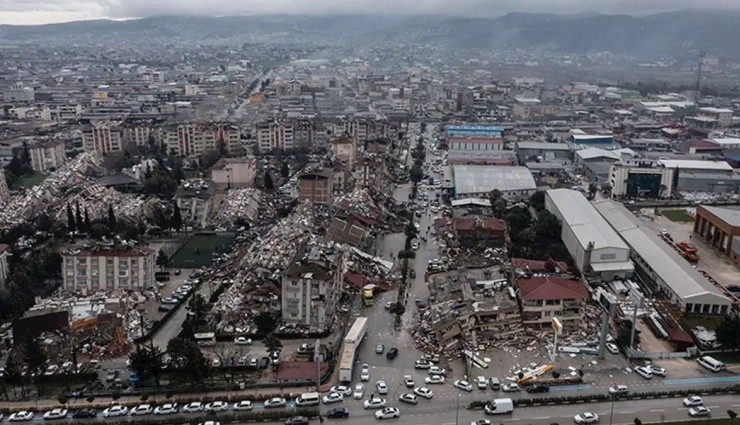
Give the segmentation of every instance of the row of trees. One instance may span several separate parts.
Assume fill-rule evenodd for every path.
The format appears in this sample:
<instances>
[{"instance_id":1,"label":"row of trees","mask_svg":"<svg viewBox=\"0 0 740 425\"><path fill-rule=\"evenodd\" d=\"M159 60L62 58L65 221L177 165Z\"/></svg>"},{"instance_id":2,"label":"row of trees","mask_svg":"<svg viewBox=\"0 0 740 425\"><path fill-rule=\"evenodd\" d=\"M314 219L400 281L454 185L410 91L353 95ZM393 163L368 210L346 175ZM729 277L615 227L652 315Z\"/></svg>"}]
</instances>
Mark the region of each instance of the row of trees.
<instances>
[{"instance_id":1,"label":"row of trees","mask_svg":"<svg viewBox=\"0 0 740 425\"><path fill-rule=\"evenodd\" d=\"M500 190L493 190L489 197L494 216L504 219L507 223L514 250L514 255L519 255L519 252L526 253L537 242L551 242L560 240L560 224L557 218L544 208L544 194L538 192L533 195L528 204L536 210L536 217L533 218L528 205L518 205L510 207Z\"/></svg>"}]
</instances>

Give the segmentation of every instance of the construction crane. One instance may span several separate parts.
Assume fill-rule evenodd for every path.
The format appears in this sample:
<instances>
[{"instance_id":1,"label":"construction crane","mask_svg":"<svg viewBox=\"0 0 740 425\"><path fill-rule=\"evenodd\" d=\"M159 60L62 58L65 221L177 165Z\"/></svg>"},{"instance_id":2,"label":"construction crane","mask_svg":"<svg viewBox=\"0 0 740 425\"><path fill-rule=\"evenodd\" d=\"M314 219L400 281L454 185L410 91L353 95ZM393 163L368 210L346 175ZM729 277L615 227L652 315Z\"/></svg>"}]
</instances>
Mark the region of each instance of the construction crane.
<instances>
[{"instance_id":1,"label":"construction crane","mask_svg":"<svg viewBox=\"0 0 740 425\"><path fill-rule=\"evenodd\" d=\"M699 97L700 99L701 81L701 76L702 72L703 60L705 56L705 52L701 51L700 54L697 70L697 77L695 87L695 102L698 106Z\"/></svg>"}]
</instances>

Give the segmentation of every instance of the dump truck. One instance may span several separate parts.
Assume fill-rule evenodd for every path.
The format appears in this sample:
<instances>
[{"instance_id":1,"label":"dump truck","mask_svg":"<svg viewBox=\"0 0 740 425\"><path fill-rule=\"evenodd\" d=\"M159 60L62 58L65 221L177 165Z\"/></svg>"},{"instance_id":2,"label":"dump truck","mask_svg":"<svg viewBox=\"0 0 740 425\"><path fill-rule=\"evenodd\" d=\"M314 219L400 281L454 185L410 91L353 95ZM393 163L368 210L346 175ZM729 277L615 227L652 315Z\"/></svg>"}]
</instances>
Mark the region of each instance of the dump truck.
<instances>
[{"instance_id":1,"label":"dump truck","mask_svg":"<svg viewBox=\"0 0 740 425\"><path fill-rule=\"evenodd\" d=\"M372 284L368 284L363 287L361 292L363 301L365 306L374 306L374 295L377 285Z\"/></svg>"}]
</instances>

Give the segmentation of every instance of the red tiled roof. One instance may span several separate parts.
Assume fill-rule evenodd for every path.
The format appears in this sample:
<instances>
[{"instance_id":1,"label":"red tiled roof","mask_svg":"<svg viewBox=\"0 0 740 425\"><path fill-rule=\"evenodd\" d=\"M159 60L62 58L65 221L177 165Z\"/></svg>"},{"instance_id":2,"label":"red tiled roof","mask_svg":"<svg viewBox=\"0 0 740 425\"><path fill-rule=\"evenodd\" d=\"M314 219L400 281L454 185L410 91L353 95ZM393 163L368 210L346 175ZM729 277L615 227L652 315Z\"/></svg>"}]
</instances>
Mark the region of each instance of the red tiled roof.
<instances>
[{"instance_id":1,"label":"red tiled roof","mask_svg":"<svg viewBox=\"0 0 740 425\"><path fill-rule=\"evenodd\" d=\"M523 300L546 300L577 299L586 298L589 293L583 284L578 281L558 278L556 277L547 276L543 277L536 277L529 279L522 279L517 282Z\"/></svg>"},{"instance_id":2,"label":"red tiled roof","mask_svg":"<svg viewBox=\"0 0 740 425\"><path fill-rule=\"evenodd\" d=\"M513 258L513 262L516 267L522 269L528 269L534 271L547 270L547 263L550 262L562 270L567 272L568 268L567 263L560 261L555 261L550 259L545 261L539 260L526 259L518 258Z\"/></svg>"},{"instance_id":3,"label":"red tiled roof","mask_svg":"<svg viewBox=\"0 0 740 425\"><path fill-rule=\"evenodd\" d=\"M681 329L673 327L668 327L667 331L669 338L669 340L674 342L693 343L693 339L688 333Z\"/></svg>"},{"instance_id":4,"label":"red tiled roof","mask_svg":"<svg viewBox=\"0 0 740 425\"><path fill-rule=\"evenodd\" d=\"M475 226L475 219L472 217L458 217L453 219L453 226L456 230L461 231L466 231L473 230Z\"/></svg>"},{"instance_id":5,"label":"red tiled roof","mask_svg":"<svg viewBox=\"0 0 740 425\"><path fill-rule=\"evenodd\" d=\"M491 217L487 217L480 220L482 227L485 229L496 231L507 231L507 226L505 221L500 219Z\"/></svg>"},{"instance_id":6,"label":"red tiled roof","mask_svg":"<svg viewBox=\"0 0 740 425\"><path fill-rule=\"evenodd\" d=\"M5 251L6 251L9 246L10 245L4 244L0 244L0 253L1 253Z\"/></svg>"},{"instance_id":7,"label":"red tiled roof","mask_svg":"<svg viewBox=\"0 0 740 425\"><path fill-rule=\"evenodd\" d=\"M359 288L364 287L367 283L367 279L362 275L358 273L352 272L345 272L344 279L348 282Z\"/></svg>"}]
</instances>

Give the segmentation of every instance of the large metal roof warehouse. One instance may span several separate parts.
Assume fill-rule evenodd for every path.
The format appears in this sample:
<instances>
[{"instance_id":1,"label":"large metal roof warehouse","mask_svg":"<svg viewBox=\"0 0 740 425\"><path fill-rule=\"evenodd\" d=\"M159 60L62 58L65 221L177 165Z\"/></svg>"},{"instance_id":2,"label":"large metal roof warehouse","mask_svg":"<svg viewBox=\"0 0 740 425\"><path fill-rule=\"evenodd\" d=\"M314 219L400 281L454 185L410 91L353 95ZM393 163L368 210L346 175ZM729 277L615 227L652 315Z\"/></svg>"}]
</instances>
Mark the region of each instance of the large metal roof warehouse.
<instances>
[{"instance_id":1,"label":"large metal roof warehouse","mask_svg":"<svg viewBox=\"0 0 740 425\"><path fill-rule=\"evenodd\" d=\"M545 207L560 220L562 226L561 237L575 264L584 273L595 273L605 280L610 281L616 278L623 278L631 276L635 268L629 259L630 253L629 248L619 236L580 191L568 189L551 189L546 192L545 201Z\"/></svg>"},{"instance_id":2,"label":"large metal roof warehouse","mask_svg":"<svg viewBox=\"0 0 740 425\"><path fill-rule=\"evenodd\" d=\"M504 197L511 199L528 199L536 190L536 184L530 171L526 167L518 166L472 165L454 165L450 167L454 184L454 198L488 197L492 190L498 189Z\"/></svg>"},{"instance_id":3,"label":"large metal roof warehouse","mask_svg":"<svg viewBox=\"0 0 740 425\"><path fill-rule=\"evenodd\" d=\"M639 219L620 203L610 200L595 202L594 207L619 234L631 248L633 261L656 285L659 290L686 313L717 314L726 314L729 310L731 301L666 243L662 240Z\"/></svg>"}]
</instances>

